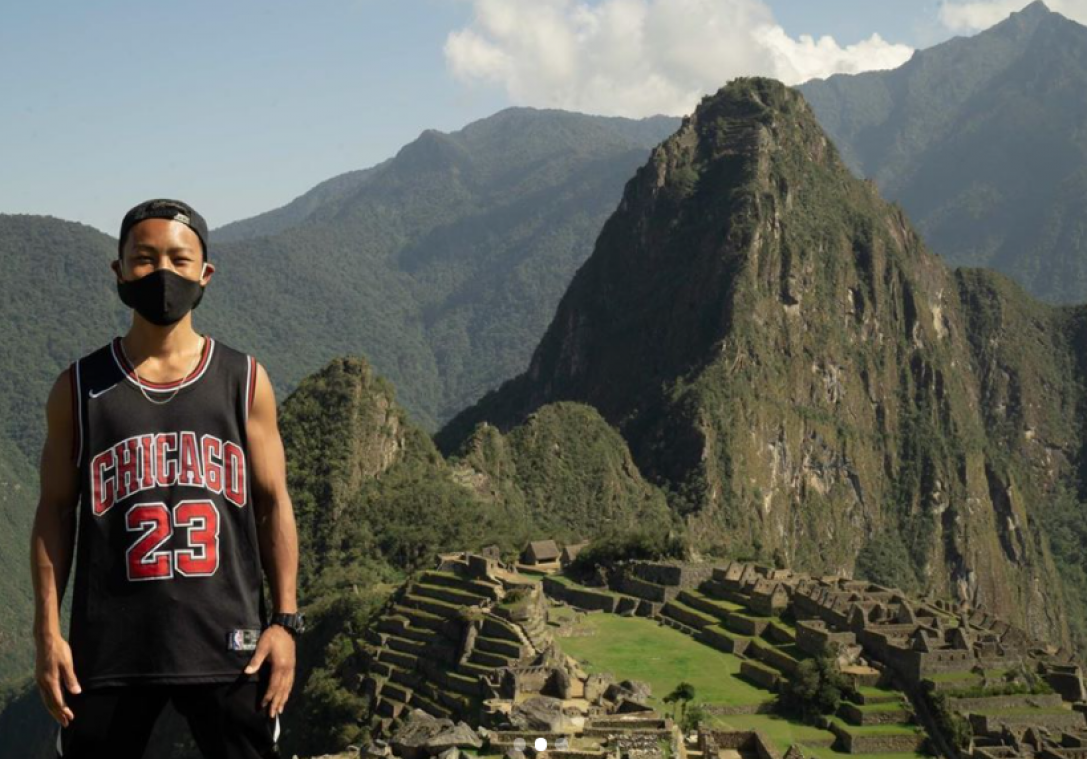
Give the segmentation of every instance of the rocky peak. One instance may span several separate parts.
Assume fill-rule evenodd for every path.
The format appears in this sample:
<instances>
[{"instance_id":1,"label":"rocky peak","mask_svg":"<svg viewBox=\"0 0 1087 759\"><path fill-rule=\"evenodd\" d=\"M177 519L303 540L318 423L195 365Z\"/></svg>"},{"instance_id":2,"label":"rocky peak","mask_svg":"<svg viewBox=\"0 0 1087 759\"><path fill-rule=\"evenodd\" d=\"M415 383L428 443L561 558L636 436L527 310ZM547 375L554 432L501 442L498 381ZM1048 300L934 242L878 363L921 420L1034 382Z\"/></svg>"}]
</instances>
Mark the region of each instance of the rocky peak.
<instances>
[{"instance_id":1,"label":"rocky peak","mask_svg":"<svg viewBox=\"0 0 1087 759\"><path fill-rule=\"evenodd\" d=\"M994 417L983 399L999 396L1010 414L1029 407L1039 383L1015 381L1034 372L1032 357L1015 348L1001 355L1002 369L989 368L991 348L1018 327L973 312L983 300L971 278L957 278L924 245L900 207L882 200L873 183L851 175L799 92L767 78L740 78L705 99L627 184L620 206L604 226L592 255L575 276L527 370L454 419L438 436L439 445L455 448L481 420L506 430L543 405L565 399L589 403L621 431L641 472L669 490L672 509L684 515L695 546L727 553L744 552L823 572L854 570L858 561L891 573L886 580L951 595L1005 614L1042 637L1065 637L1051 561L1033 534L1040 528L1023 493L1049 487L1058 471L1036 476L1010 466L1000 450L1021 445L1022 433L1009 433L1009 416ZM1031 420L1035 435L1057 440L1065 431ZM1065 356L1065 346L1053 345L1052 356ZM979 343L979 329L996 343Z\"/></svg>"}]
</instances>

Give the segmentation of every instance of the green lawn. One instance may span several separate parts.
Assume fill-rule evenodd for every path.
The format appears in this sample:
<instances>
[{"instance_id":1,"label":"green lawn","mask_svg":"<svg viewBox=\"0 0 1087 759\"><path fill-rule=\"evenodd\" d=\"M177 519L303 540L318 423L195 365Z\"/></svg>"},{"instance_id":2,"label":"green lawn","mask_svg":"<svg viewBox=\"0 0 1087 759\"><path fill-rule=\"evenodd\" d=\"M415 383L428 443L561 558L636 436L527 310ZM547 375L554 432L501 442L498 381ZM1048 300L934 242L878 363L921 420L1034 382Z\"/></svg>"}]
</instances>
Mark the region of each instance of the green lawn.
<instances>
[{"instance_id":1,"label":"green lawn","mask_svg":"<svg viewBox=\"0 0 1087 759\"><path fill-rule=\"evenodd\" d=\"M696 689L695 703L739 705L760 703L772 699L772 694L739 678L740 658L708 647L677 631L644 618L599 613L586 616L582 624L592 629L596 634L558 639L563 651L577 658L588 672L608 671L620 679L637 679L651 684L655 708L665 709L659 700L683 680L691 683ZM804 755L818 759L922 759L923 755L910 753L902 754L850 755L810 744L834 741L833 734L817 727L789 721L773 714L712 716L713 724L722 729L759 729L784 753L794 742L804 746ZM903 729L898 726L888 726L892 733Z\"/></svg>"},{"instance_id":2,"label":"green lawn","mask_svg":"<svg viewBox=\"0 0 1087 759\"><path fill-rule=\"evenodd\" d=\"M882 712L902 710L908 710L903 701L900 698L899 700L855 705L863 712Z\"/></svg>"},{"instance_id":3,"label":"green lawn","mask_svg":"<svg viewBox=\"0 0 1087 759\"><path fill-rule=\"evenodd\" d=\"M549 607L547 611L547 616L548 622L559 624L571 622L576 618L577 614L571 607L563 605L564 606L557 606Z\"/></svg>"},{"instance_id":4,"label":"green lawn","mask_svg":"<svg viewBox=\"0 0 1087 759\"><path fill-rule=\"evenodd\" d=\"M610 672L619 679L643 680L649 684L657 707L662 708L660 700L684 680L696 688L695 702L734 705L755 704L773 699L772 694L738 678L741 659L702 644L678 631L641 617L625 617L602 613L587 615L583 624L593 629L595 635L559 638L561 650L579 659L588 672Z\"/></svg>"},{"instance_id":5,"label":"green lawn","mask_svg":"<svg viewBox=\"0 0 1087 759\"><path fill-rule=\"evenodd\" d=\"M924 676L924 679L930 680L935 683L980 680L981 676L979 674L969 671L956 671L954 672L947 672L931 674Z\"/></svg>"},{"instance_id":6,"label":"green lawn","mask_svg":"<svg viewBox=\"0 0 1087 759\"><path fill-rule=\"evenodd\" d=\"M888 735L911 734L921 732L921 727L911 723L894 723L859 726L850 724L836 716L830 716L829 720L836 723L846 731L854 735Z\"/></svg>"},{"instance_id":7,"label":"green lawn","mask_svg":"<svg viewBox=\"0 0 1087 759\"><path fill-rule=\"evenodd\" d=\"M720 729L748 730L753 729L761 731L783 755L794 742L800 744L805 756L820 759L926 759L923 754L909 753L852 754L837 751L823 744L834 741L835 737L831 732L816 727L788 721L777 715L730 715L713 717L714 727Z\"/></svg>"},{"instance_id":8,"label":"green lawn","mask_svg":"<svg viewBox=\"0 0 1087 759\"><path fill-rule=\"evenodd\" d=\"M551 579L565 586L598 594L618 598L623 598L622 594L616 593L605 587L596 587L584 586L565 576L560 574L552 574Z\"/></svg>"},{"instance_id":9,"label":"green lawn","mask_svg":"<svg viewBox=\"0 0 1087 759\"><path fill-rule=\"evenodd\" d=\"M745 609L742 605L729 601L721 599L717 599L709 597L698 591L690 590L683 591L690 595L714 606L726 612L736 612Z\"/></svg>"},{"instance_id":10,"label":"green lawn","mask_svg":"<svg viewBox=\"0 0 1087 759\"><path fill-rule=\"evenodd\" d=\"M931 759L925 755L918 753L888 753L866 754L851 754L840 752L827 748L803 746L803 752L806 757L813 757L817 759Z\"/></svg>"},{"instance_id":11,"label":"green lawn","mask_svg":"<svg viewBox=\"0 0 1087 759\"><path fill-rule=\"evenodd\" d=\"M965 682L970 680L979 681L983 678L980 674L970 671L957 671L932 674L924 676L923 679L930 680L935 683L957 682L961 681ZM1009 670L1005 668L1003 669L994 669L986 670L986 675L991 679L1001 679Z\"/></svg>"},{"instance_id":12,"label":"green lawn","mask_svg":"<svg viewBox=\"0 0 1087 759\"><path fill-rule=\"evenodd\" d=\"M826 743L835 741L833 733L814 726L789 721L777 715L765 714L755 715L721 715L712 717L714 728L726 730L759 730L784 753L793 743ZM844 757L846 755L827 750L835 757Z\"/></svg>"},{"instance_id":13,"label":"green lawn","mask_svg":"<svg viewBox=\"0 0 1087 759\"><path fill-rule=\"evenodd\" d=\"M1072 711L1070 706L1061 705L1052 707L1032 707L1028 706L997 709L970 709L971 712L989 716L997 716L1006 715L1010 716L1027 715L1057 715L1066 714Z\"/></svg>"},{"instance_id":14,"label":"green lawn","mask_svg":"<svg viewBox=\"0 0 1087 759\"><path fill-rule=\"evenodd\" d=\"M889 700L890 699L901 700L903 695L901 691L890 690L882 687L861 685L857 688L857 692L866 698L873 699Z\"/></svg>"}]
</instances>

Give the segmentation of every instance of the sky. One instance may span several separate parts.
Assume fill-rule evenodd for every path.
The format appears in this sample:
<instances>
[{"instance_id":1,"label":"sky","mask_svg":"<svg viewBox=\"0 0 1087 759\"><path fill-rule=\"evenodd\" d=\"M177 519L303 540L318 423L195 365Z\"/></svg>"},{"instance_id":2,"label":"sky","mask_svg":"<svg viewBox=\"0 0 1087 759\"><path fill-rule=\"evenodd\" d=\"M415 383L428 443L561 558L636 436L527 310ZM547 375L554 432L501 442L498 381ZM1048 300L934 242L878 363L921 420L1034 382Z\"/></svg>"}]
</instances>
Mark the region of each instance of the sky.
<instances>
[{"instance_id":1,"label":"sky","mask_svg":"<svg viewBox=\"0 0 1087 759\"><path fill-rule=\"evenodd\" d=\"M126 209L149 197L178 197L195 206L213 228L281 206L328 177L377 164L431 127L448 133L512 105L563 109L636 118L662 113L680 116L736 75L766 75L794 85L814 77L898 67L918 49L986 28L1026 5L1028 0L447 0L197 0L179 4L125 0L0 0L0 213L44 214L91 225L114 236ZM1051 9L1087 24L1087 0L1047 0Z\"/></svg>"}]
</instances>

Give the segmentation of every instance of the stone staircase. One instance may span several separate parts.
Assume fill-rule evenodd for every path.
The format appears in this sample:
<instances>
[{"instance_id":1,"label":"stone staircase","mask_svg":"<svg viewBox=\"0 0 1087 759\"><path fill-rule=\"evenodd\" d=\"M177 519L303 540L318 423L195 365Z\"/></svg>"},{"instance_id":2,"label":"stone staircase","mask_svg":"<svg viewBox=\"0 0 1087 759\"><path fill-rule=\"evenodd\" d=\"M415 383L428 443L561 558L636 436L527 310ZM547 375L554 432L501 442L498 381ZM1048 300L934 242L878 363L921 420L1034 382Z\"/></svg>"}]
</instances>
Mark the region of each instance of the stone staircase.
<instances>
[{"instance_id":1,"label":"stone staircase","mask_svg":"<svg viewBox=\"0 0 1087 759\"><path fill-rule=\"evenodd\" d=\"M362 649L363 693L370 697L371 710L386 731L392 730L410 709L418 708L436 717L473 720L481 714L483 700L493 695L498 671L534 659L550 640L544 616L534 612L521 624L511 621L500 605L505 592L501 583L448 571L424 572L401 588L376 622L365 632Z\"/></svg>"}]
</instances>

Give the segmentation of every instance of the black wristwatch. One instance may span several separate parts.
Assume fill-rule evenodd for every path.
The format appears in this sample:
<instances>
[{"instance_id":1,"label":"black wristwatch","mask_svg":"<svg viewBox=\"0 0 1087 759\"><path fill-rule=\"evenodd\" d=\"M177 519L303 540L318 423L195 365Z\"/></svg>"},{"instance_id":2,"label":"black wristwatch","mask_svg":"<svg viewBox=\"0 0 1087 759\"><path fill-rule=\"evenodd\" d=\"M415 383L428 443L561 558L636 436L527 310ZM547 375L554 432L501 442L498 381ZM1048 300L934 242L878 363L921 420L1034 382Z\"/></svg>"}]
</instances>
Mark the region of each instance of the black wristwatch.
<instances>
[{"instance_id":1,"label":"black wristwatch","mask_svg":"<svg viewBox=\"0 0 1087 759\"><path fill-rule=\"evenodd\" d=\"M277 613L273 614L270 620L270 625L277 624L285 628L296 638L305 631L304 617L302 612L296 612L294 613Z\"/></svg>"}]
</instances>

